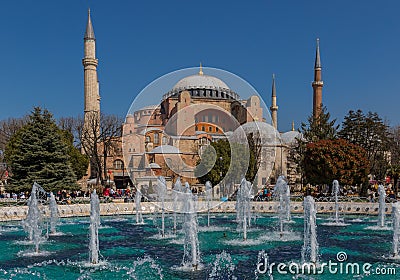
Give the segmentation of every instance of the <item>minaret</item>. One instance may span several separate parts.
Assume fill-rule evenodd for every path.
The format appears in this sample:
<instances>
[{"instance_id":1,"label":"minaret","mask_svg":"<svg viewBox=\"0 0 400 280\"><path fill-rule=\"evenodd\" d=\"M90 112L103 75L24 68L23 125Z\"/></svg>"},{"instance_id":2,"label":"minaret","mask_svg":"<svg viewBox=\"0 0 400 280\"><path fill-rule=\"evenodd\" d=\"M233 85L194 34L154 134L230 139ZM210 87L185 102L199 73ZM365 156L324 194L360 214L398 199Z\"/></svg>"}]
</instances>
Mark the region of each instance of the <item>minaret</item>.
<instances>
[{"instance_id":1,"label":"minaret","mask_svg":"<svg viewBox=\"0 0 400 280\"><path fill-rule=\"evenodd\" d=\"M277 131L278 129L278 125L277 112L278 108L276 100L276 91L275 80L275 76L273 73L272 78L272 85L271 108L270 106L272 120L272 124Z\"/></svg>"},{"instance_id":2,"label":"minaret","mask_svg":"<svg viewBox=\"0 0 400 280\"><path fill-rule=\"evenodd\" d=\"M88 124L93 117L99 118L100 112L100 100L98 79L97 74L97 70L98 60L96 57L96 52L95 37L90 15L90 8L88 11L88 18L86 30L84 37L84 57L82 61L84 68L84 114L85 124Z\"/></svg>"},{"instance_id":3,"label":"minaret","mask_svg":"<svg viewBox=\"0 0 400 280\"><path fill-rule=\"evenodd\" d=\"M312 82L313 92L313 115L314 119L318 119L322 109L322 89L323 85L322 76L322 70L320 58L319 41L319 39L317 39L316 53L314 71L314 81Z\"/></svg>"}]
</instances>

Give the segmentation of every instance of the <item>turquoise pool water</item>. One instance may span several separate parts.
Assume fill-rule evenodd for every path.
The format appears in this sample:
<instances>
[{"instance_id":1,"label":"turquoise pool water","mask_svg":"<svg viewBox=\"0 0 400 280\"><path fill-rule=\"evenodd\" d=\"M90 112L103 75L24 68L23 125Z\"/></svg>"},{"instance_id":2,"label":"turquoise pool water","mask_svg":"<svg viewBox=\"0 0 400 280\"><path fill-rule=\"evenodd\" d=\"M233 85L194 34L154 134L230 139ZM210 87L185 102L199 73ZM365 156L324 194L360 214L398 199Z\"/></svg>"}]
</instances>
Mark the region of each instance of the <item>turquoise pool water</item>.
<instances>
[{"instance_id":1,"label":"turquoise pool water","mask_svg":"<svg viewBox=\"0 0 400 280\"><path fill-rule=\"evenodd\" d=\"M97 266L88 266L88 236L89 218L78 218L60 219L57 229L62 235L51 236L40 247L42 251L47 253L42 256L33 256L28 253L33 250L33 246L24 242L26 235L19 222L0 223L0 279L157 279L251 279L271 279L266 273L256 273L259 251L264 250L268 255L270 263L285 263L288 267L291 262L300 262L301 256L303 225L303 217L294 215L290 234L284 236L285 241L280 240L279 234L274 233L278 222L274 215L257 215L248 233L248 241L243 241L236 229L235 215L218 214L211 217L211 227L207 228L207 216L198 215L199 227L199 239L202 264L202 269L194 272L182 269L181 264L183 253L183 234L179 231L174 235L172 214L166 218L166 238L161 238L157 226L159 219L154 216L144 216L145 225L136 225L135 216L112 216L102 217L99 233L101 260L101 264ZM371 230L365 228L376 225L376 217L368 216L355 217L347 216L345 221L350 225L343 227L324 226L329 216L318 215L317 228L320 262L335 262L339 264L356 263L361 267L366 263L371 264L370 275L360 272L360 274L340 272L331 273L326 268L323 274L307 275L292 273L282 274L277 271L277 266L273 270L273 279L360 279L400 279L400 261L389 260L385 257L391 252L392 230ZM221 269L218 276L211 276L215 261L222 250L230 254L234 268L232 272ZM336 255L342 251L348 256L345 261L339 262Z\"/></svg>"}]
</instances>

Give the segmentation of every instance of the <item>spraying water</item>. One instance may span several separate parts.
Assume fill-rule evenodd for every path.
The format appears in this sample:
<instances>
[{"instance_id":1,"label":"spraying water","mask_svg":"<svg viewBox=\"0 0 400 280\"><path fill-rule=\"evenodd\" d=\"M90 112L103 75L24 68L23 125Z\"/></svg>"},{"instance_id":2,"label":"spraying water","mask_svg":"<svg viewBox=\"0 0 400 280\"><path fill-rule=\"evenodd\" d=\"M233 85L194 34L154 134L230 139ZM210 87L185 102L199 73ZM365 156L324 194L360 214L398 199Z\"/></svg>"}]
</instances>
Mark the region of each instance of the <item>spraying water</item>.
<instances>
[{"instance_id":1,"label":"spraying water","mask_svg":"<svg viewBox=\"0 0 400 280\"><path fill-rule=\"evenodd\" d=\"M163 176L159 176L157 180L157 192L158 198L161 203L162 216L161 221L162 225L161 226L161 234L163 238L165 235L165 197L167 192L166 181L164 177Z\"/></svg>"},{"instance_id":2,"label":"spraying water","mask_svg":"<svg viewBox=\"0 0 400 280\"><path fill-rule=\"evenodd\" d=\"M39 209L39 205L37 197L37 191L42 187L35 182L33 185L30 197L28 201L28 212L26 218L23 222L23 226L28 235L29 240L33 242L35 246L35 252L39 254L39 245L42 239L42 227L43 229L42 220L42 216Z\"/></svg>"},{"instance_id":3,"label":"spraying water","mask_svg":"<svg viewBox=\"0 0 400 280\"><path fill-rule=\"evenodd\" d=\"M279 230L281 234L283 233L284 229L284 225L285 221L290 221L291 219L290 208L290 188L287 183L284 176L279 176L274 189L274 195L275 199L279 200L279 207L278 211L279 223Z\"/></svg>"},{"instance_id":4,"label":"spraying water","mask_svg":"<svg viewBox=\"0 0 400 280\"><path fill-rule=\"evenodd\" d=\"M339 211L338 196L340 192L340 188L339 183L337 180L334 180L333 183L332 195L334 196L335 200L335 213L334 220L336 224L338 224L340 223L339 218Z\"/></svg>"},{"instance_id":5,"label":"spraying water","mask_svg":"<svg viewBox=\"0 0 400 280\"><path fill-rule=\"evenodd\" d=\"M216 255L215 262L214 260L212 270L207 279L211 280L228 279L234 280L238 279L234 276L235 265L233 264L231 255L225 251L222 251L220 254Z\"/></svg>"},{"instance_id":6,"label":"spraying water","mask_svg":"<svg viewBox=\"0 0 400 280\"><path fill-rule=\"evenodd\" d=\"M137 189L135 197L136 213L136 224L143 224L144 222L142 214L141 203L142 195L140 191L138 190Z\"/></svg>"},{"instance_id":7,"label":"spraying water","mask_svg":"<svg viewBox=\"0 0 400 280\"><path fill-rule=\"evenodd\" d=\"M380 227L384 227L385 225L385 213L386 207L385 203L386 193L385 189L383 185L379 185L378 188L379 199L379 203L378 222L378 226Z\"/></svg>"},{"instance_id":8,"label":"spraying water","mask_svg":"<svg viewBox=\"0 0 400 280\"><path fill-rule=\"evenodd\" d=\"M186 181L185 186L185 192L183 196L183 205L184 219L183 228L185 236L184 239L184 254L182 263L184 267L190 266L193 270L197 270L200 263L200 256L198 236L198 226L195 205L194 197L191 192L189 184Z\"/></svg>"},{"instance_id":9,"label":"spraying water","mask_svg":"<svg viewBox=\"0 0 400 280\"><path fill-rule=\"evenodd\" d=\"M400 241L400 202L397 202L392 204L392 216L393 234L392 253L393 258L398 258L400 253L399 243Z\"/></svg>"},{"instance_id":10,"label":"spraying water","mask_svg":"<svg viewBox=\"0 0 400 280\"><path fill-rule=\"evenodd\" d=\"M308 196L304 198L304 242L301 253L302 257L302 263L312 263L316 264L318 260L318 245L316 231L316 211L314 198L312 196Z\"/></svg>"},{"instance_id":11,"label":"spraying water","mask_svg":"<svg viewBox=\"0 0 400 280\"><path fill-rule=\"evenodd\" d=\"M174 233L176 233L177 227L177 213L179 205L178 206L180 199L178 198L180 198L182 191L182 185L179 177L177 179L174 185L172 194L173 200L173 227Z\"/></svg>"},{"instance_id":12,"label":"spraying water","mask_svg":"<svg viewBox=\"0 0 400 280\"><path fill-rule=\"evenodd\" d=\"M243 178L237 193L237 197L236 206L237 216L238 230L242 232L243 234L243 239L247 241L247 228L250 224L251 214L251 209L250 205L252 196L252 184L249 182L244 178Z\"/></svg>"},{"instance_id":13,"label":"spraying water","mask_svg":"<svg viewBox=\"0 0 400 280\"><path fill-rule=\"evenodd\" d=\"M98 231L100 224L100 204L98 196L95 189L92 193L91 196L90 205L91 209L90 214L90 221L89 232L90 236L89 245L89 262L93 264L98 264L99 260L99 244Z\"/></svg>"},{"instance_id":14,"label":"spraying water","mask_svg":"<svg viewBox=\"0 0 400 280\"><path fill-rule=\"evenodd\" d=\"M205 185L206 190L206 194L207 212L207 225L209 228L210 224L210 202L212 198L212 186L210 182L208 180Z\"/></svg>"},{"instance_id":15,"label":"spraying water","mask_svg":"<svg viewBox=\"0 0 400 280\"><path fill-rule=\"evenodd\" d=\"M156 263L156 261L149 256L146 256L142 258L139 258L133 262L132 268L129 270L127 274L133 279L140 280L150 280L157 279L161 280L164 279L164 278L161 267Z\"/></svg>"},{"instance_id":16,"label":"spraying water","mask_svg":"<svg viewBox=\"0 0 400 280\"><path fill-rule=\"evenodd\" d=\"M49 204L50 212L50 232L51 234L55 234L56 232L56 226L59 218L58 215L58 207L55 198L54 194L51 191L50 194L50 200Z\"/></svg>"}]
</instances>

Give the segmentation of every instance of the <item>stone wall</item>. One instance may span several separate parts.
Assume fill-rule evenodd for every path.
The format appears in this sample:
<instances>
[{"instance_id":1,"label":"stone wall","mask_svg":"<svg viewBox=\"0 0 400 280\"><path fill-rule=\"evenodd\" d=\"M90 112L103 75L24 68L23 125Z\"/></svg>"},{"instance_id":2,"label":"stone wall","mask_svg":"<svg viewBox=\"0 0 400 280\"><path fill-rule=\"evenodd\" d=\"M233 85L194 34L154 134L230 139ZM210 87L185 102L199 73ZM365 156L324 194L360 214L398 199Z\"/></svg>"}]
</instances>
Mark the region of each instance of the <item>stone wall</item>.
<instances>
[{"instance_id":1,"label":"stone wall","mask_svg":"<svg viewBox=\"0 0 400 280\"><path fill-rule=\"evenodd\" d=\"M341 214L378 215L378 203L352 202L339 203L339 210ZM122 203L115 202L111 203L101 203L100 210L102 216L111 215L131 215L136 213L135 203ZM58 205L59 217L69 217L90 216L90 204L71 204L69 205ZM26 216L28 210L28 206L9 206L0 208L0 221L23 220ZM261 213L277 213L278 202L251 202L252 212ZM215 201L211 202L211 213L235 213L235 201L224 202ZM316 202L317 213L333 213L335 208L334 202ZM160 204L145 202L141 203L142 213L147 214L152 213L158 209ZM299 214L303 213L303 209L302 202L291 202L291 213L295 213ZM201 200L198 204L198 213L207 213L207 203ZM165 202L165 208L167 212L173 212L173 206L171 202ZM42 206L44 216L49 216L50 212L48 206ZM391 205L386 203L386 214L391 214Z\"/></svg>"}]
</instances>

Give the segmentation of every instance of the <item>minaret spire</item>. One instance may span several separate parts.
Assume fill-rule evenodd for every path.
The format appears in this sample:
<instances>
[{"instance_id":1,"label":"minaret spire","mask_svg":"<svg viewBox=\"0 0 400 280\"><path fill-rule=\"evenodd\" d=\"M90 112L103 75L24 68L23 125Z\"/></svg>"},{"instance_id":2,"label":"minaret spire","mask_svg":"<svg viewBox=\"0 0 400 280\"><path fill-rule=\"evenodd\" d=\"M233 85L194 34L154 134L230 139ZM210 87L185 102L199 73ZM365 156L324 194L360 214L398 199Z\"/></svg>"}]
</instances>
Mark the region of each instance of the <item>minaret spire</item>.
<instances>
[{"instance_id":1,"label":"minaret spire","mask_svg":"<svg viewBox=\"0 0 400 280\"><path fill-rule=\"evenodd\" d=\"M275 78L275 74L273 74L272 77L272 87L271 104L271 108L270 106L272 120L272 124L276 130L278 127L277 112L278 108L276 100L276 93Z\"/></svg>"},{"instance_id":2,"label":"minaret spire","mask_svg":"<svg viewBox=\"0 0 400 280\"><path fill-rule=\"evenodd\" d=\"M295 131L295 124L293 119L292 124L292 131Z\"/></svg>"},{"instance_id":3,"label":"minaret spire","mask_svg":"<svg viewBox=\"0 0 400 280\"><path fill-rule=\"evenodd\" d=\"M314 68L317 69L317 68L321 68L320 52L319 47L319 38L317 38L316 54L315 60L315 64Z\"/></svg>"},{"instance_id":4,"label":"minaret spire","mask_svg":"<svg viewBox=\"0 0 400 280\"><path fill-rule=\"evenodd\" d=\"M88 10L88 19L87 23L86 30L84 38L85 40L92 39L90 40L95 40L94 30L92 25L90 13L90 7Z\"/></svg>"},{"instance_id":5,"label":"minaret spire","mask_svg":"<svg viewBox=\"0 0 400 280\"><path fill-rule=\"evenodd\" d=\"M317 39L316 46L316 54L314 68L314 81L312 82L313 92L313 115L314 119L318 119L322 109L322 89L323 85L322 76L322 69L320 57L319 39Z\"/></svg>"}]
</instances>

